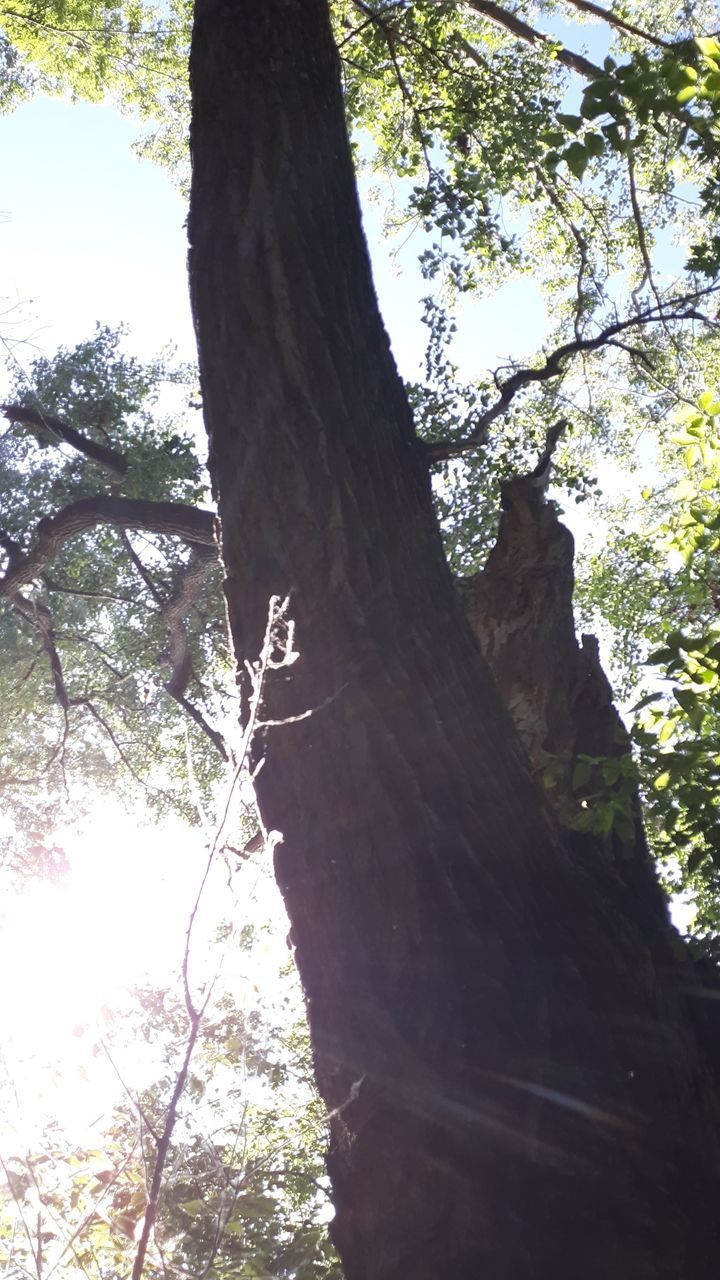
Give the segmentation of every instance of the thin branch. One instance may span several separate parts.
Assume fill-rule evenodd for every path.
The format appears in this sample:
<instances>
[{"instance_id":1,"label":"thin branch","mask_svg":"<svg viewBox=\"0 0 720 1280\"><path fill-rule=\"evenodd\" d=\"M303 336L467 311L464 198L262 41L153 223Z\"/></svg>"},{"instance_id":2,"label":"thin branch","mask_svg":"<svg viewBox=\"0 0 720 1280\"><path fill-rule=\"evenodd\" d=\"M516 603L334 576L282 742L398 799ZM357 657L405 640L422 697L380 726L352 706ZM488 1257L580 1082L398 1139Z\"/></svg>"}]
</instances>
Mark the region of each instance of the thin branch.
<instances>
[{"instance_id":1,"label":"thin branch","mask_svg":"<svg viewBox=\"0 0 720 1280\"><path fill-rule=\"evenodd\" d=\"M77 1226L65 1244L63 1249L47 1273L46 1280L50 1280L50 1276L57 1270L68 1252L72 1249L75 1242L92 1222L96 1215L100 1206L108 1197L112 1189L129 1165L137 1145L137 1139L131 1149L122 1162L117 1167L113 1175L103 1186L101 1191L96 1198L92 1207Z\"/></svg>"},{"instance_id":2,"label":"thin branch","mask_svg":"<svg viewBox=\"0 0 720 1280\"><path fill-rule=\"evenodd\" d=\"M15 1190L12 1174L1 1155L0 1156L0 1166L3 1172L13 1199L28 1242L37 1273L39 1276L39 1267L38 1260L33 1243L33 1239L23 1210L22 1203Z\"/></svg>"},{"instance_id":3,"label":"thin branch","mask_svg":"<svg viewBox=\"0 0 720 1280\"><path fill-rule=\"evenodd\" d=\"M563 344L546 357L545 364L537 368L521 368L505 380L497 383L499 395L494 404L478 418L476 427L470 437L460 441L445 440L423 443L424 456L431 464L460 456L485 444L489 425L507 410L518 392L533 383L542 383L561 375L568 360L575 355L592 353L608 345L618 346L618 336L630 329L644 326L652 323L693 319L707 320L694 306L700 298L716 292L720 286L712 285L707 288L679 299L655 305L606 327L593 337L576 339Z\"/></svg>"},{"instance_id":4,"label":"thin branch","mask_svg":"<svg viewBox=\"0 0 720 1280\"><path fill-rule=\"evenodd\" d=\"M178 1073L168 1109L162 1134L157 1145L156 1157L151 1184L148 1190L148 1202L138 1243L131 1276L131 1280L140 1280L143 1272L150 1235L154 1223L165 1164L169 1153L170 1144L177 1119L178 1106L184 1090L191 1061L200 1028L203 1009L191 1017L191 1027L181 1067Z\"/></svg>"},{"instance_id":5,"label":"thin branch","mask_svg":"<svg viewBox=\"0 0 720 1280\"><path fill-rule=\"evenodd\" d=\"M118 740L116 735L107 721L94 705L90 699L81 697L72 699L71 706L76 707L84 707L101 726L109 738L123 763L131 775L148 793L157 795L166 794L162 789L153 787L142 778L134 768Z\"/></svg>"},{"instance_id":6,"label":"thin branch","mask_svg":"<svg viewBox=\"0 0 720 1280\"><path fill-rule=\"evenodd\" d=\"M185 1004L190 1030L182 1061L171 1096L162 1132L158 1142L152 1179L148 1192L148 1201L132 1269L131 1280L142 1280L148 1246L154 1225L164 1172L193 1053L205 1012L212 993L212 983L206 988L201 1005L196 1005L192 995L189 972L191 943L197 913L227 819L233 794L242 770L245 765L256 730L267 670L282 665L272 657L276 647L278 624L284 621L288 600L281 601L273 596L270 602L266 630L260 657L252 669L252 693L243 738L239 763L233 773L225 808L212 840L206 865L189 919L186 933L182 964L182 975Z\"/></svg>"},{"instance_id":7,"label":"thin branch","mask_svg":"<svg viewBox=\"0 0 720 1280\"><path fill-rule=\"evenodd\" d=\"M51 612L41 601L28 599L15 589L9 596L10 602L17 612L35 628L40 636L43 650L48 657L56 699L66 716L70 705L63 674L62 665L56 644L56 636ZM2 582L0 578L0 595L2 595Z\"/></svg>"},{"instance_id":8,"label":"thin branch","mask_svg":"<svg viewBox=\"0 0 720 1280\"><path fill-rule=\"evenodd\" d=\"M402 99L409 109L414 123L416 136L422 148L425 164L429 174L433 173L433 168L425 139L425 132L420 114L414 101L397 56L395 45L399 35L395 27L386 21L382 14L374 10L363 0L353 0L354 5L381 31L384 37Z\"/></svg>"},{"instance_id":9,"label":"thin branch","mask_svg":"<svg viewBox=\"0 0 720 1280\"><path fill-rule=\"evenodd\" d=\"M567 49L552 37L532 27L513 13L505 9L493 0L465 0L466 5L493 23L533 47L544 47L553 53L557 62L586 79L594 79L603 75L603 70L584 56ZM483 61L472 45L463 41L462 45L466 53L475 60Z\"/></svg>"},{"instance_id":10,"label":"thin branch","mask_svg":"<svg viewBox=\"0 0 720 1280\"><path fill-rule=\"evenodd\" d=\"M647 238L637 192L635 165L631 134L628 128L626 134L627 149L626 153L629 195L638 239L638 245L643 264L643 274L639 283L631 294L633 301L637 307L637 299L645 283L648 284L658 307L662 309L662 301L654 279L652 263L647 242Z\"/></svg>"},{"instance_id":11,"label":"thin branch","mask_svg":"<svg viewBox=\"0 0 720 1280\"><path fill-rule=\"evenodd\" d=\"M158 604L162 605L162 597L154 583L152 577L134 548L127 532L124 529L121 535L121 540L136 571L145 585L150 594Z\"/></svg>"},{"instance_id":12,"label":"thin branch","mask_svg":"<svg viewBox=\"0 0 720 1280\"><path fill-rule=\"evenodd\" d=\"M91 439L56 417L41 410L17 404L1 404L0 410L8 420L45 432L58 443L64 443L121 477L125 476L128 470L128 462L122 454Z\"/></svg>"},{"instance_id":13,"label":"thin branch","mask_svg":"<svg viewBox=\"0 0 720 1280\"><path fill-rule=\"evenodd\" d=\"M229 757L225 740L218 730L214 729L206 719L201 710L192 703L182 694L170 694L174 699L202 730L213 744L223 760L228 761ZM171 692L166 685L167 693Z\"/></svg>"},{"instance_id":14,"label":"thin branch","mask_svg":"<svg viewBox=\"0 0 720 1280\"><path fill-rule=\"evenodd\" d=\"M91 599L110 600L116 603L127 604L135 603L130 596L119 595L109 591L95 590L73 586L62 582L47 574L43 574L43 582L48 591Z\"/></svg>"}]
</instances>

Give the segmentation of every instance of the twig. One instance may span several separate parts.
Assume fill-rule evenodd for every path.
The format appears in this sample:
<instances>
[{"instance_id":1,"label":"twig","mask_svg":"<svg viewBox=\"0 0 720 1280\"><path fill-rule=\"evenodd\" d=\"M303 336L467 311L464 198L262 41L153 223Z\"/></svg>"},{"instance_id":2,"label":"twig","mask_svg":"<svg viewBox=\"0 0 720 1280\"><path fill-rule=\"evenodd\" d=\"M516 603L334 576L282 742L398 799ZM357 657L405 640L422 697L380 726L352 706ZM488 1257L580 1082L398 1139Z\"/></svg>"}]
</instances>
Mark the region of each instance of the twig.
<instances>
[{"instance_id":1,"label":"twig","mask_svg":"<svg viewBox=\"0 0 720 1280\"><path fill-rule=\"evenodd\" d=\"M151 1234L154 1224L164 1171L178 1114L178 1107L184 1091L190 1065L200 1029L212 992L212 983L206 987L201 1004L196 1004L192 995L189 972L192 936L197 915L210 872L227 820L234 791L248 756L257 727L259 712L267 671L284 665L276 656L278 624L284 621L289 601L272 597L269 605L267 622L260 656L252 668L252 688L238 765L234 771L223 812L211 843L205 868L190 915L186 932L181 970L185 1005L190 1029L181 1066L176 1079L157 1149L155 1162L142 1229L138 1242L130 1280L141 1280ZM287 661L293 658L290 643L285 653ZM289 623L288 636L293 636Z\"/></svg>"}]
</instances>

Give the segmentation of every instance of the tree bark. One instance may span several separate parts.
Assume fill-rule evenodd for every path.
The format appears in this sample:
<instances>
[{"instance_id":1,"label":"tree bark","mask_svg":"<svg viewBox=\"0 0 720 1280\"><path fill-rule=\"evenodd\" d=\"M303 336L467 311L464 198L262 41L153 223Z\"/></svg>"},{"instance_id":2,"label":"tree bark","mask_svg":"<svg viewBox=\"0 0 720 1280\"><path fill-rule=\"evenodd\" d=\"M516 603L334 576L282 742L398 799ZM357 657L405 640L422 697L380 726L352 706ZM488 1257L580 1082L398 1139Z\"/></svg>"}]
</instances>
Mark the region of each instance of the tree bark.
<instances>
[{"instance_id":1,"label":"tree bark","mask_svg":"<svg viewBox=\"0 0 720 1280\"><path fill-rule=\"evenodd\" d=\"M268 676L266 718L310 717L268 732L257 788L265 826L283 831L275 860L306 996L319 1088L331 1112L330 1168L336 1211L332 1231L348 1280L491 1280L715 1277L718 1265L718 1111L708 1066L695 1042L682 1000L683 949L662 916L618 893L602 857L581 858L560 836L466 619L442 554L427 471L377 308L345 129L338 67L324 0L197 0L191 67L193 98L190 270L212 473L220 510L228 610L240 676L259 651L271 596L289 596L301 660Z\"/></svg>"}]
</instances>

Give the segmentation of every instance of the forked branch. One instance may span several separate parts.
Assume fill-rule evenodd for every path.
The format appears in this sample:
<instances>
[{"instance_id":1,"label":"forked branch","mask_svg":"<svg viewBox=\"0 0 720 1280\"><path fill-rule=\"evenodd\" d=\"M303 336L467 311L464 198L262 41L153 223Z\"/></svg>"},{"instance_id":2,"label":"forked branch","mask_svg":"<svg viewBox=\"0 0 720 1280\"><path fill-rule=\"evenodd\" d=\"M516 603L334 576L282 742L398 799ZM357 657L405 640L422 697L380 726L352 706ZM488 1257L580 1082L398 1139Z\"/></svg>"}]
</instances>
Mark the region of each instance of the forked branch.
<instances>
[{"instance_id":1,"label":"forked branch","mask_svg":"<svg viewBox=\"0 0 720 1280\"><path fill-rule=\"evenodd\" d=\"M476 419L476 425L471 435L462 440L445 440L424 442L425 457L432 464L461 456L480 447L486 442L489 427L500 416L507 411L518 392L535 383L543 383L562 375L569 360L578 354L590 354L606 347L616 347L629 353L639 360L647 360L645 354L637 348L630 348L620 337L627 331L654 323L695 319L707 323L708 319L696 306L702 298L715 293L720 286L714 285L705 289L665 303L660 302L622 320L618 320L604 328L592 337L580 337L562 344L546 357L544 364L536 368L521 368L504 380L497 380L498 397L492 405Z\"/></svg>"}]
</instances>

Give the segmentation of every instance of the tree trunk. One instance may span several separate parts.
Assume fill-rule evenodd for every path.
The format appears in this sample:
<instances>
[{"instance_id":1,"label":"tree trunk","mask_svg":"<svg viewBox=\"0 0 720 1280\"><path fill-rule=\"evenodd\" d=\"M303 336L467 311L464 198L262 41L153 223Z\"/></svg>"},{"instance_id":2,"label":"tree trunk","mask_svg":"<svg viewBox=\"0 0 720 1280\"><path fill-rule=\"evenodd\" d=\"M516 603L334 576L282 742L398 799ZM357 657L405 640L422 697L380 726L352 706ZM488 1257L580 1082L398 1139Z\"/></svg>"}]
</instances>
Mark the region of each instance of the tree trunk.
<instances>
[{"instance_id":1,"label":"tree trunk","mask_svg":"<svg viewBox=\"0 0 720 1280\"><path fill-rule=\"evenodd\" d=\"M463 1280L715 1278L717 1267L718 1115L710 1077L681 1004L682 948L662 915L618 891L604 856L583 856L561 839L466 619L442 554L427 473L376 304L344 124L338 65L324 0L197 0L191 71L194 100L190 266L212 474L220 508L229 618L240 671L258 655L271 596L290 596L300 660L270 675L264 700L269 719L313 714L267 733L257 790L265 824L284 833L275 858L306 996L319 1087L331 1113L330 1168L336 1211L332 1231L348 1280Z\"/></svg>"}]
</instances>

